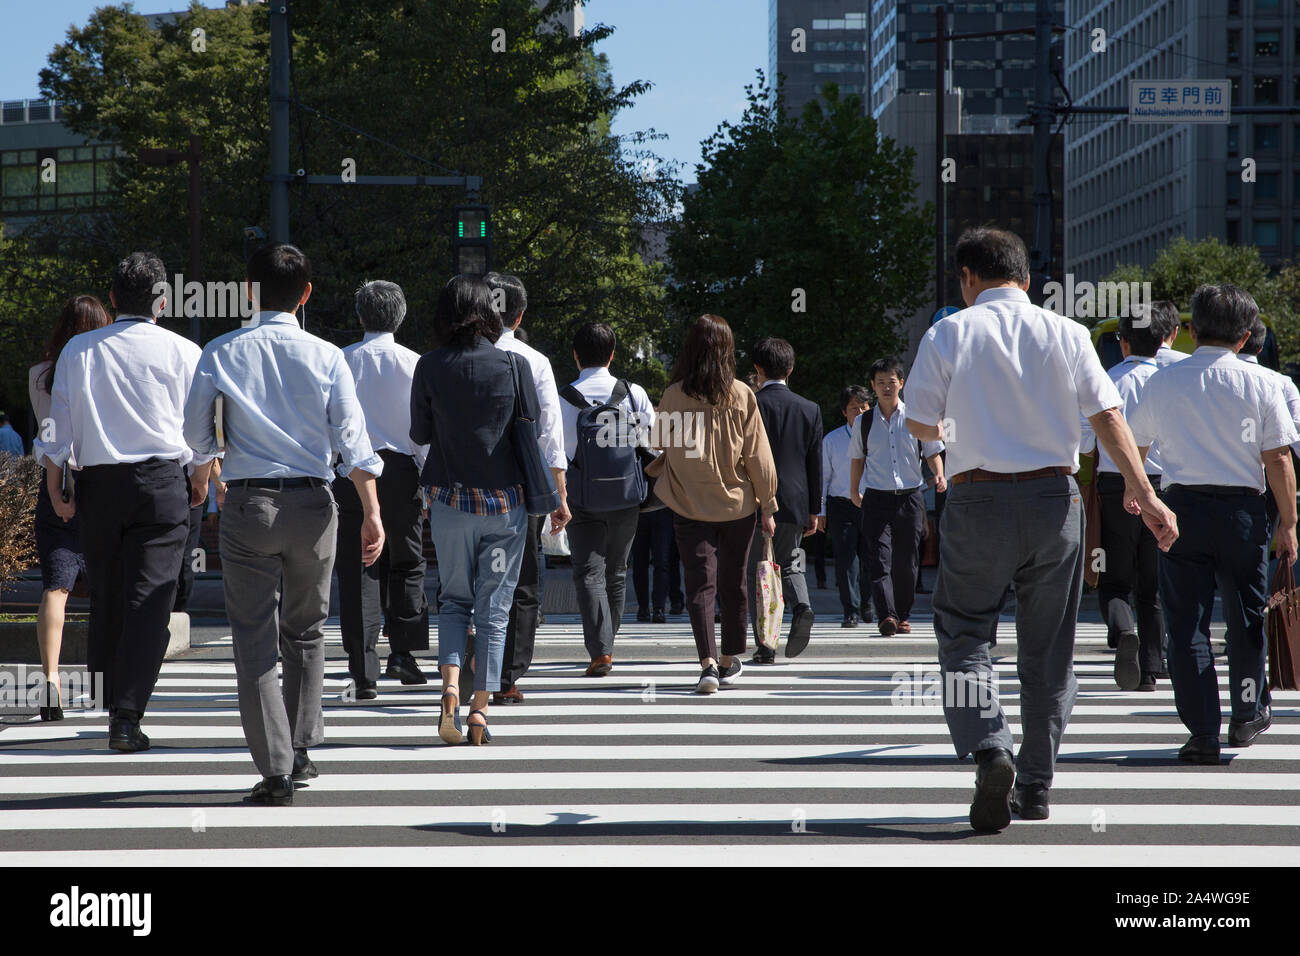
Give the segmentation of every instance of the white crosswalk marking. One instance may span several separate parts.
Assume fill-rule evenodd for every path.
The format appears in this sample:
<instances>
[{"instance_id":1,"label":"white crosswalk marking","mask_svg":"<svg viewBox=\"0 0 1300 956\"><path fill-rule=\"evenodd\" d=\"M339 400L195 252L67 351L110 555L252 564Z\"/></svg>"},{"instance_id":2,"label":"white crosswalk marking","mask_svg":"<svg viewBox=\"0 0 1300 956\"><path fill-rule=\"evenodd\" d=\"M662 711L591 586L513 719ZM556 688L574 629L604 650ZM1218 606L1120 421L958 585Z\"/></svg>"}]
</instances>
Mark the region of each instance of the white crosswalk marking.
<instances>
[{"instance_id":1,"label":"white crosswalk marking","mask_svg":"<svg viewBox=\"0 0 1300 956\"><path fill-rule=\"evenodd\" d=\"M1274 726L1251 749L1224 749L1224 766L1191 768L1174 759L1186 736L1165 680L1156 694L1119 693L1103 660L1086 658L1106 643L1099 625L1080 625L1079 698L1062 745L1048 822L1016 822L999 836L971 841L967 815L973 784L973 764L955 760L941 709L931 701L901 701L894 695L901 677L934 672L933 661L909 651L932 645L933 627L919 620L907 644L889 643L889 659L874 650L880 637L829 640L874 651L862 660L804 658L769 668L748 667L737 685L705 700L691 693L697 672L686 627L620 633L621 654L609 679L584 679L577 625L563 619L549 622L538 645L552 649L523 682L526 703L490 709L494 742L485 748L443 746L436 736L437 686L402 688L385 679L379 700L347 703L340 697L348 684L336 625L327 633L326 742L311 753L322 774L298 788L294 807L262 808L241 802L257 776L242 740L232 661L197 657L167 662L143 727L156 744L145 754L108 752L103 714L72 711L63 723L7 722L0 726L0 859L3 865L291 864L427 864L435 847L439 863L600 865L709 863L764 864L1027 864L1122 865L1127 862L1266 864L1281 862L1300 845L1300 693L1274 693ZM1016 735L1020 730L1012 623L999 636L998 686Z\"/></svg>"}]
</instances>

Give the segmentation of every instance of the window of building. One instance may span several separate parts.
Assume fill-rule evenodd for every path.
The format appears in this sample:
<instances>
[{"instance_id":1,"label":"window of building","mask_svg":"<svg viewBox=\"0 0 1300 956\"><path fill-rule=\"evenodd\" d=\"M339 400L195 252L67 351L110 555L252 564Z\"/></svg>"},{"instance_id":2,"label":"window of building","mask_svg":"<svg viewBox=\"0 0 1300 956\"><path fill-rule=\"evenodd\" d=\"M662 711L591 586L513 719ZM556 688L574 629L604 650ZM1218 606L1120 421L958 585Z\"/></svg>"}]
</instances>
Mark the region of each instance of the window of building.
<instances>
[{"instance_id":1,"label":"window of building","mask_svg":"<svg viewBox=\"0 0 1300 956\"><path fill-rule=\"evenodd\" d=\"M813 69L813 73L833 73L862 72L862 65L859 63L850 62L848 63L815 63Z\"/></svg>"},{"instance_id":2,"label":"window of building","mask_svg":"<svg viewBox=\"0 0 1300 956\"><path fill-rule=\"evenodd\" d=\"M1279 149L1281 129L1279 125L1273 124L1259 124L1254 127L1253 145L1255 150L1265 150L1274 151Z\"/></svg>"},{"instance_id":3,"label":"window of building","mask_svg":"<svg viewBox=\"0 0 1300 956\"><path fill-rule=\"evenodd\" d=\"M1280 174L1276 172L1259 172L1252 193L1256 201L1265 201L1276 202L1280 195Z\"/></svg>"},{"instance_id":4,"label":"window of building","mask_svg":"<svg viewBox=\"0 0 1300 956\"><path fill-rule=\"evenodd\" d=\"M1255 0L1254 5L1255 12L1262 12L1275 11L1279 9L1279 0Z\"/></svg>"},{"instance_id":5,"label":"window of building","mask_svg":"<svg viewBox=\"0 0 1300 956\"><path fill-rule=\"evenodd\" d=\"M1240 0L1228 0L1228 16L1239 16L1241 12L1241 4Z\"/></svg>"},{"instance_id":6,"label":"window of building","mask_svg":"<svg viewBox=\"0 0 1300 956\"><path fill-rule=\"evenodd\" d=\"M1228 244L1235 245L1239 243L1240 233L1240 221L1231 219L1226 221L1225 237Z\"/></svg>"},{"instance_id":7,"label":"window of building","mask_svg":"<svg viewBox=\"0 0 1300 956\"><path fill-rule=\"evenodd\" d=\"M1280 230L1278 221L1266 221L1256 221L1253 225L1253 241L1255 245L1266 247L1276 247L1279 242Z\"/></svg>"},{"instance_id":8,"label":"window of building","mask_svg":"<svg viewBox=\"0 0 1300 956\"><path fill-rule=\"evenodd\" d=\"M1254 93L1252 102L1256 105L1278 105L1280 101L1279 94L1279 77L1260 76L1254 78L1253 85Z\"/></svg>"},{"instance_id":9,"label":"window of building","mask_svg":"<svg viewBox=\"0 0 1300 956\"><path fill-rule=\"evenodd\" d=\"M1225 198L1228 205L1236 205L1240 203L1242 187L1242 182L1239 174L1229 171L1227 175L1226 181Z\"/></svg>"},{"instance_id":10,"label":"window of building","mask_svg":"<svg viewBox=\"0 0 1300 956\"><path fill-rule=\"evenodd\" d=\"M1236 29L1227 31L1227 62L1232 63L1238 63L1240 60L1241 31Z\"/></svg>"},{"instance_id":11,"label":"window of building","mask_svg":"<svg viewBox=\"0 0 1300 956\"><path fill-rule=\"evenodd\" d=\"M1293 226L1293 244L1296 249L1300 249L1300 219L1297 219Z\"/></svg>"},{"instance_id":12,"label":"window of building","mask_svg":"<svg viewBox=\"0 0 1300 956\"><path fill-rule=\"evenodd\" d=\"M1227 155L1234 156L1238 154L1239 150L1240 129L1237 124L1229 124L1227 131Z\"/></svg>"},{"instance_id":13,"label":"window of building","mask_svg":"<svg viewBox=\"0 0 1300 956\"><path fill-rule=\"evenodd\" d=\"M814 52L858 52L865 51L866 47L865 41L835 40L837 41L814 41L812 46Z\"/></svg>"},{"instance_id":14,"label":"window of building","mask_svg":"<svg viewBox=\"0 0 1300 956\"><path fill-rule=\"evenodd\" d=\"M1277 30L1255 30L1254 55L1258 57L1275 57L1281 54L1281 32Z\"/></svg>"}]
</instances>

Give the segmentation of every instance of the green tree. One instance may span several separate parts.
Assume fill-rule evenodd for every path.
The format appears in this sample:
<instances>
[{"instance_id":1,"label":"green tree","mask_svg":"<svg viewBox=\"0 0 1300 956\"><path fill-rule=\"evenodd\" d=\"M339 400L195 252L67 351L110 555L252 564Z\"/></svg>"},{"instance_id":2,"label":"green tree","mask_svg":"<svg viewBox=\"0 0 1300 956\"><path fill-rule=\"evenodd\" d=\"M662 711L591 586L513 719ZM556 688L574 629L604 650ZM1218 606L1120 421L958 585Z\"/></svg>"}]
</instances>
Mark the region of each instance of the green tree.
<instances>
[{"instance_id":1,"label":"green tree","mask_svg":"<svg viewBox=\"0 0 1300 956\"><path fill-rule=\"evenodd\" d=\"M738 124L724 123L703 146L697 190L686 196L680 221L668 240L675 286L670 293L674 312L683 324L704 311L721 315L733 326L741 356L739 369L746 374L745 349L768 334L788 339L795 349L797 389L821 406L831 422L838 416L838 394L845 384L864 382L870 361L901 348L899 322L922 304L926 291L929 211L916 207L911 153L882 137L857 96L840 97L835 84L826 84L822 102L810 102L797 121L788 117L759 72L759 82L746 88L748 107Z\"/></svg>"},{"instance_id":2,"label":"green tree","mask_svg":"<svg viewBox=\"0 0 1300 956\"><path fill-rule=\"evenodd\" d=\"M530 292L527 328L533 342L553 356L561 379L573 377L568 342L577 323L606 320L620 333L621 371L644 380L664 376L643 345L663 335L662 275L638 256L642 224L663 218L678 190L670 171L645 177L640 159L651 158L645 138L620 141L609 132L611 118L648 88L643 82L615 88L604 60L592 48L612 30L599 25L576 37L542 28L546 15L573 0L555 0L542 12L528 0L462 0L454 5L375 0L360 4L297 0L294 5L290 168L340 176L339 186L294 185L291 195L291 236L313 259L315 292L305 311L308 329L340 343L358 337L352 294L364 279L387 278L403 285L411 309L399 337L419 351L429 348L432 306L450 271L453 209L465 196L444 188L345 185L342 172L354 163L357 175L471 174L484 177L481 199L493 207L495 268L520 275ZM265 5L212 10L196 5L156 31L126 7L102 7L51 53L41 90L65 103L65 118L74 131L123 144L128 156L119 169L120 208L111 214L113 249L74 249L105 269L128 246L153 247L175 272L187 261L185 168L145 168L132 159L143 146L183 147L191 131L201 137L204 154L202 278L221 281L243 278L242 226L267 224L269 16ZM234 327L235 320L207 318L202 326L205 339ZM204 30L204 50L195 50L194 30ZM75 246L62 236L61 251Z\"/></svg>"},{"instance_id":3,"label":"green tree","mask_svg":"<svg viewBox=\"0 0 1300 956\"><path fill-rule=\"evenodd\" d=\"M1108 281L1150 281L1153 299L1171 301L1182 311L1189 311L1193 294L1200 285L1228 283L1238 286L1252 295L1277 335L1281 360L1284 364L1300 360L1300 267L1293 265L1273 274L1255 246L1228 245L1211 236L1193 243L1181 234L1159 252L1150 267L1144 269L1132 264L1119 266L1107 277Z\"/></svg>"}]
</instances>

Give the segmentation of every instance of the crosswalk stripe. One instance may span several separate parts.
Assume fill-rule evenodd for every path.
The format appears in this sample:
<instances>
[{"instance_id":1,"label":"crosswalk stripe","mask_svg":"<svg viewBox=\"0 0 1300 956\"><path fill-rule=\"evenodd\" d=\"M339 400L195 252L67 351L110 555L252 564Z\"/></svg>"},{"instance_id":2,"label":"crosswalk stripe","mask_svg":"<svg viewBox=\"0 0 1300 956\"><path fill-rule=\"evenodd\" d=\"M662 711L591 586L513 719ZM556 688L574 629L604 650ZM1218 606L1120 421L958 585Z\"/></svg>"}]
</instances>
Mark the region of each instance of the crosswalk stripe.
<instances>
[{"instance_id":1,"label":"crosswalk stripe","mask_svg":"<svg viewBox=\"0 0 1300 956\"><path fill-rule=\"evenodd\" d=\"M754 771L602 771L594 777L591 772L508 772L396 773L323 773L303 793L353 793L427 791L496 791L516 794L525 784L528 791L645 790L833 790L943 789L972 790L974 776L970 768L953 762L953 769L938 771L853 770L831 771L772 770ZM205 792L247 792L258 778L249 760L246 773L208 774L56 775L0 778L0 795L162 793L180 795ZM1300 788L1300 773L1239 772L1221 767L1217 772L1073 771L1063 765L1054 777L1053 792L1063 793L1082 790L1220 791L1295 791Z\"/></svg>"},{"instance_id":2,"label":"crosswalk stripe","mask_svg":"<svg viewBox=\"0 0 1300 956\"><path fill-rule=\"evenodd\" d=\"M1047 844L996 845L989 843L928 845L867 844L855 837L850 843L837 845L808 841L776 844L702 843L675 845L634 844L466 846L349 846L201 849L139 849L128 854L115 850L85 850L0 852L0 863L16 873L21 867L188 866L219 867L238 866L343 867L383 860L385 866L459 869L531 866L616 867L681 866L826 866L991 867L1016 866L1149 867L1154 859L1168 867L1190 866L1277 867L1295 865L1274 846L1244 845L1093 845Z\"/></svg>"},{"instance_id":3,"label":"crosswalk stripe","mask_svg":"<svg viewBox=\"0 0 1300 956\"><path fill-rule=\"evenodd\" d=\"M970 804L749 804L698 804L683 808L680 804L435 805L297 806L289 813L278 813L266 807L215 807L99 808L92 810L11 810L0 816L0 830L29 830L33 832L61 829L118 830L193 829L197 821L208 831L238 828L393 827L479 825L491 832L493 825L509 827L575 826L581 828L636 825L759 824L790 826L795 819L807 825L855 825L966 824ZM1056 804L1049 819L1035 825L1051 827L1089 827L1104 819L1106 826L1183 826L1211 824L1226 826L1300 827L1300 806L1149 804Z\"/></svg>"}]
</instances>

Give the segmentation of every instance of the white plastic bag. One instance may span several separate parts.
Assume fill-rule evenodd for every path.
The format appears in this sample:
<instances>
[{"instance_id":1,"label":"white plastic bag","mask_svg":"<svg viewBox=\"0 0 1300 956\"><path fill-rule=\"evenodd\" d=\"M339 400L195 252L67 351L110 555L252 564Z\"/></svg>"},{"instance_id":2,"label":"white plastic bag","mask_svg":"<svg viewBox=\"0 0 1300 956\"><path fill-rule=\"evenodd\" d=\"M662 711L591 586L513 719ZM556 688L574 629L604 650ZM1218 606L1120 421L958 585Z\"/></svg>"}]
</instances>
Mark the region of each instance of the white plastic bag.
<instances>
[{"instance_id":1,"label":"white plastic bag","mask_svg":"<svg viewBox=\"0 0 1300 956\"><path fill-rule=\"evenodd\" d=\"M549 516L540 536L543 556L566 557L571 556L566 530L561 529L558 534L553 534L550 530L553 525Z\"/></svg>"}]
</instances>

